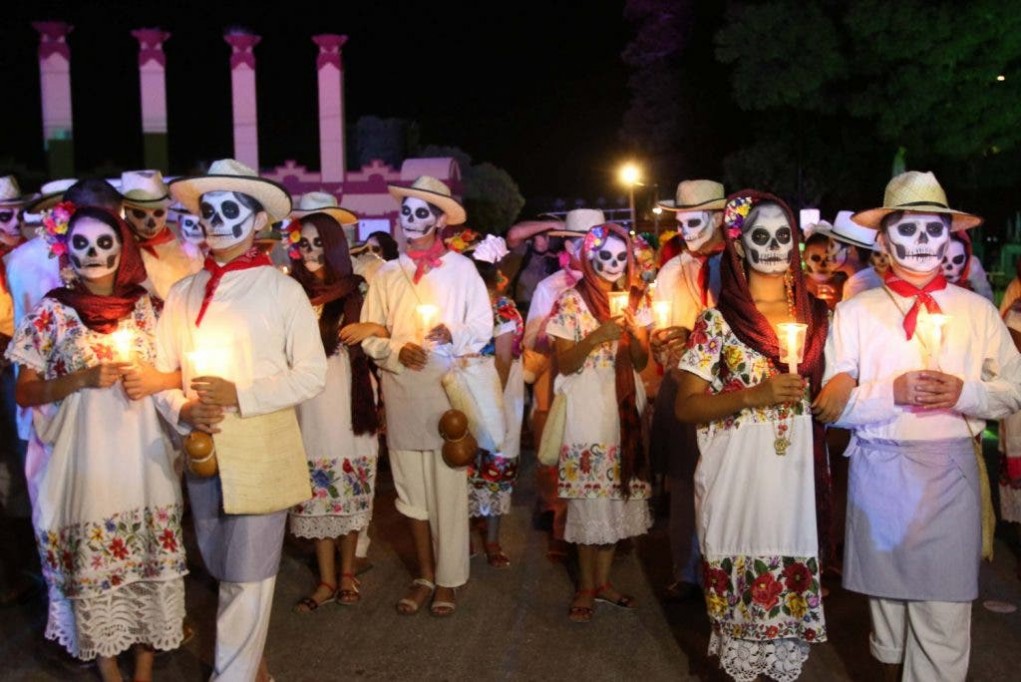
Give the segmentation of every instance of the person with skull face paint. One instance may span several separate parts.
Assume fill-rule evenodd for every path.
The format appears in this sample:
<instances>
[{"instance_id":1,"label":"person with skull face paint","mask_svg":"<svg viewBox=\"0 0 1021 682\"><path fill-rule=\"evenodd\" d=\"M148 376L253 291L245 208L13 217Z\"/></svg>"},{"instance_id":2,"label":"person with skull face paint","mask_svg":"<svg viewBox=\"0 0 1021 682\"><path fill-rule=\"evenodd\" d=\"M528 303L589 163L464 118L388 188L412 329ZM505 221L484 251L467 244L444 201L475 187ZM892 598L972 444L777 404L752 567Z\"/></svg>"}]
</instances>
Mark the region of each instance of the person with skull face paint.
<instances>
[{"instance_id":1,"label":"person with skull face paint","mask_svg":"<svg viewBox=\"0 0 1021 682\"><path fill-rule=\"evenodd\" d=\"M355 574L356 546L359 532L364 532L371 521L378 453L376 397L369 362L359 343L369 334L385 334L383 327L359 323L364 280L354 273L343 224L357 223L357 216L338 206L310 212L296 211L286 233L290 244L291 275L302 285L318 315L320 335L328 360L326 386L324 392L297 407L314 496L290 511L290 530L295 536L314 539L320 581L314 593L298 602L294 610L310 613L329 601L349 606L362 599ZM336 554L340 553L340 572L336 568ZM290 235L300 236L296 243Z\"/></svg>"},{"instance_id":2,"label":"person with skull face paint","mask_svg":"<svg viewBox=\"0 0 1021 682\"><path fill-rule=\"evenodd\" d=\"M951 232L951 239L947 251L942 260L942 268L944 276L949 283L974 291L993 303L993 293L987 276L978 258L974 256L971 239L967 232Z\"/></svg>"},{"instance_id":3,"label":"person with skull face paint","mask_svg":"<svg viewBox=\"0 0 1021 682\"><path fill-rule=\"evenodd\" d=\"M175 215L182 249L189 258L195 258L203 262L208 252L208 246L205 241L205 235L201 223L200 216L189 213L181 204L175 203L169 208Z\"/></svg>"},{"instance_id":4,"label":"person with skull face paint","mask_svg":"<svg viewBox=\"0 0 1021 682\"><path fill-rule=\"evenodd\" d=\"M186 475L198 545L208 572L220 582L213 680L268 680L270 676L263 653L287 520L287 510L310 497L307 461L294 407L318 395L325 386L327 362L315 314L304 289L296 281L279 271L255 244L255 235L272 221L284 220L292 210L288 191L231 158L212 163L208 175L172 181L170 194L192 213L201 214L210 253L201 271L172 285L158 328L158 369L165 372L182 371L182 384L156 396L166 420L184 434L196 429L214 434L219 473L208 478ZM199 370L196 354L219 350L220 366ZM248 453L235 436L246 430L258 436L258 452Z\"/></svg>"},{"instance_id":5,"label":"person with skull face paint","mask_svg":"<svg viewBox=\"0 0 1021 682\"><path fill-rule=\"evenodd\" d=\"M161 174L158 170L127 171L121 175L121 188L125 218L133 231L145 265L151 291L164 300L171 286L178 281L202 269L203 258L189 253L167 225L168 209L171 203L168 191Z\"/></svg>"},{"instance_id":6,"label":"person with skull face paint","mask_svg":"<svg viewBox=\"0 0 1021 682\"><path fill-rule=\"evenodd\" d=\"M181 529L182 497L171 448L153 399L131 400L121 382L131 363L114 353L124 352L113 338L115 331L130 338L131 362L153 362L158 306L141 285L146 273L126 222L103 209L60 204L46 223L46 234L52 250L75 275L69 286L51 290L21 323L6 356L20 366L16 396L19 404L34 407L37 430L33 441L46 455L29 466L36 535L50 596L46 637L61 642L73 656L86 660L98 657L99 672L105 681L121 680L115 656L128 648L135 647L135 679L151 680L154 649L176 649L183 637L185 557Z\"/></svg>"},{"instance_id":7,"label":"person with skull face paint","mask_svg":"<svg viewBox=\"0 0 1021 682\"><path fill-rule=\"evenodd\" d=\"M780 681L797 679L812 643L827 640L820 587L820 544L816 521L817 507L825 525L829 485L822 426L813 423L808 400L819 391L827 326L827 306L809 296L800 265L797 224L788 206L774 195L746 189L729 196L724 213L726 248L721 265L722 288L717 306L702 313L688 339L688 349L680 360L676 409L678 419L698 424L700 458L695 474L696 503L706 603L712 626L708 653L719 656L722 669L737 680L752 680L761 674ZM786 321L807 324L804 359L797 374L785 373L775 326Z\"/></svg>"},{"instance_id":8,"label":"person with skull face paint","mask_svg":"<svg viewBox=\"0 0 1021 682\"><path fill-rule=\"evenodd\" d=\"M850 470L843 587L868 595L871 619L870 651L884 666L888 680L966 680L969 656L971 601L978 596L978 571L981 555L991 556L993 519L984 464L975 439L988 419L1004 417L1021 409L1021 359L994 306L974 292L948 285L940 267L953 232L980 225L982 218L948 208L945 193L933 174L912 171L894 177L887 186L882 207L855 214L856 223L879 231L879 242L891 258L883 287L861 293L837 307L827 345L826 381L837 385L846 406L833 412L837 425L855 431L849 450ZM939 334L932 333L932 314L950 315Z\"/></svg>"},{"instance_id":9,"label":"person with skull face paint","mask_svg":"<svg viewBox=\"0 0 1021 682\"><path fill-rule=\"evenodd\" d=\"M458 356L477 354L492 336L492 313L486 288L470 259L446 249L439 233L448 225L463 224L466 213L442 181L423 175L409 187L390 185L389 192L400 204L400 227L408 242L406 253L381 265L372 282L362 312L362 321L384 326L390 338L367 337L362 346L381 368L381 388L384 396L390 464L397 490L397 510L408 519L416 553L418 575L396 607L400 615L415 615L432 595L430 614L447 617L456 611L456 588L466 583L469 576L469 524L467 478L464 469L453 469L443 461L438 423L450 405L441 380ZM422 305L436 306L427 330Z\"/></svg>"},{"instance_id":10,"label":"person with skull face paint","mask_svg":"<svg viewBox=\"0 0 1021 682\"><path fill-rule=\"evenodd\" d=\"M814 232L806 239L802 256L806 278L806 284L811 295L825 303L832 310L842 298L842 289L847 278L844 272L836 269L829 259L832 252L831 245L832 239L826 233Z\"/></svg>"},{"instance_id":11,"label":"person with skull face paint","mask_svg":"<svg viewBox=\"0 0 1021 682\"><path fill-rule=\"evenodd\" d=\"M634 599L617 591L608 578L617 541L646 533L652 522L647 500L650 495L648 464L643 447L640 416L645 404L645 390L638 374L648 363L648 329L652 321L647 299L634 284L636 278L631 239L626 229L612 222L591 228L584 239L581 254L582 280L561 294L546 325L546 334L554 340L558 373L555 390L566 397L565 427L558 465L558 494L568 502L564 539L578 545L579 581L567 615L573 622L590 622L597 600L623 608L634 608ZM622 315L611 315L610 292L628 299Z\"/></svg>"}]
</instances>

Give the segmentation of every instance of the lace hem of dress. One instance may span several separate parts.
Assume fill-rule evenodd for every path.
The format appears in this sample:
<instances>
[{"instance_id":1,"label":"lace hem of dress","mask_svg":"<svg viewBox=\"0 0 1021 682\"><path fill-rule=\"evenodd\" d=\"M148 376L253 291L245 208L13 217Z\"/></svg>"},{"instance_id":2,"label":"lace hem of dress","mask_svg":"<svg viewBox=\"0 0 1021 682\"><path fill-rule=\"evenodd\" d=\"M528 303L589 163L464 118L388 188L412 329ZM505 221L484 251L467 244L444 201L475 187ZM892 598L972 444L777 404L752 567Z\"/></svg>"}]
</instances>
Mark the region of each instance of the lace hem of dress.
<instances>
[{"instance_id":1,"label":"lace hem of dress","mask_svg":"<svg viewBox=\"0 0 1021 682\"><path fill-rule=\"evenodd\" d=\"M297 537L309 539L317 539L336 538L352 532L364 530L368 526L371 519L371 511L341 516L314 516L290 515L290 532Z\"/></svg>"},{"instance_id":2,"label":"lace hem of dress","mask_svg":"<svg viewBox=\"0 0 1021 682\"><path fill-rule=\"evenodd\" d=\"M737 682L752 682L762 674L777 682L793 682L799 678L803 665L809 654L810 644L804 640L789 638L763 641L732 638L712 632L707 654L719 657L721 668Z\"/></svg>"},{"instance_id":3,"label":"lace hem of dress","mask_svg":"<svg viewBox=\"0 0 1021 682\"><path fill-rule=\"evenodd\" d=\"M180 646L183 635L183 623L185 612L185 591L183 577L164 581L141 581L128 584L100 596L69 600L50 594L48 620L45 633L46 638L58 642L73 656L86 661L98 657L113 657L137 643L144 643L161 650L173 650Z\"/></svg>"},{"instance_id":4,"label":"lace hem of dress","mask_svg":"<svg viewBox=\"0 0 1021 682\"><path fill-rule=\"evenodd\" d=\"M480 517L499 516L509 514L511 510L512 495L510 491L499 492L495 493L487 490L471 489L469 493L469 512L471 518Z\"/></svg>"},{"instance_id":5,"label":"lace hem of dress","mask_svg":"<svg viewBox=\"0 0 1021 682\"><path fill-rule=\"evenodd\" d=\"M632 500L623 504L623 513L604 515L600 518L572 519L572 514L568 512L563 539L569 543L606 545L615 543L620 540L645 534L653 524L648 505L642 500ZM588 500L570 500L568 504L585 504ZM592 500L599 503L603 500Z\"/></svg>"}]
</instances>

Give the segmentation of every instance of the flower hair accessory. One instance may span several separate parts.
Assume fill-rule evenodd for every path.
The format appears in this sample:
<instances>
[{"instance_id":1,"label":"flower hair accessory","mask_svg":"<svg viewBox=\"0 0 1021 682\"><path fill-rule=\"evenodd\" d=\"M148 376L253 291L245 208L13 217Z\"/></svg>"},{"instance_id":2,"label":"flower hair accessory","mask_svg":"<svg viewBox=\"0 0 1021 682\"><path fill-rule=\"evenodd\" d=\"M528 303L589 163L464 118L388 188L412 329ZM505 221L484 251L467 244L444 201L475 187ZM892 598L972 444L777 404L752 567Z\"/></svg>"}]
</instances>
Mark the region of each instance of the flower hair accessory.
<instances>
[{"instance_id":1,"label":"flower hair accessory","mask_svg":"<svg viewBox=\"0 0 1021 682\"><path fill-rule=\"evenodd\" d=\"M609 231L603 226L598 226L591 228L585 237L585 246L590 253L603 245L609 235Z\"/></svg>"},{"instance_id":2,"label":"flower hair accessory","mask_svg":"<svg viewBox=\"0 0 1021 682\"><path fill-rule=\"evenodd\" d=\"M724 225L727 229L728 235L731 239L736 239L740 238L744 226L744 222L751 210L753 201L751 197L745 196L740 197L736 197L727 202L724 212Z\"/></svg>"},{"instance_id":3,"label":"flower hair accessory","mask_svg":"<svg viewBox=\"0 0 1021 682\"><path fill-rule=\"evenodd\" d=\"M479 237L478 233L469 228L466 228L456 233L451 237L445 240L445 244L448 249L463 254Z\"/></svg>"},{"instance_id":4,"label":"flower hair accessory","mask_svg":"<svg viewBox=\"0 0 1021 682\"><path fill-rule=\"evenodd\" d=\"M67 253L67 235L69 222L76 209L75 204L69 201L62 201L54 206L51 210L47 212L43 220L42 236L49 246L50 258L58 257Z\"/></svg>"},{"instance_id":5,"label":"flower hair accessory","mask_svg":"<svg viewBox=\"0 0 1021 682\"><path fill-rule=\"evenodd\" d=\"M301 225L299 219L292 219L283 230L286 236L287 252L290 259L294 260L298 260L302 258L299 246L301 239Z\"/></svg>"},{"instance_id":6,"label":"flower hair accessory","mask_svg":"<svg viewBox=\"0 0 1021 682\"><path fill-rule=\"evenodd\" d=\"M636 235L633 239L633 250L636 264L639 266L639 274L642 280L647 283L655 280L657 270L656 265L656 253L648 241L641 235Z\"/></svg>"},{"instance_id":7,"label":"flower hair accessory","mask_svg":"<svg viewBox=\"0 0 1021 682\"><path fill-rule=\"evenodd\" d=\"M476 244L472 253L472 258L477 261L495 264L502 260L509 252L506 246L505 240L501 237L489 234L481 241Z\"/></svg>"}]
</instances>

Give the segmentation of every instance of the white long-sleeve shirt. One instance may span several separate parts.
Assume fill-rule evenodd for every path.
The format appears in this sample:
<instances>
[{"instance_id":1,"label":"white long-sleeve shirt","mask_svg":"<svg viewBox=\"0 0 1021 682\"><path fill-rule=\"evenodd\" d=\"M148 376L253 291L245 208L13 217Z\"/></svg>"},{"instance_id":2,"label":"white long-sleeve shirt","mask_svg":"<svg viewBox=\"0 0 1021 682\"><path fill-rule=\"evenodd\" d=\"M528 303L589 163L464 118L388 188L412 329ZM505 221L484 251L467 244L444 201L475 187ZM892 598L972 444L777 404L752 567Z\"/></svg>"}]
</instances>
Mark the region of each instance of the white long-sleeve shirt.
<instances>
[{"instance_id":1,"label":"white long-sleeve shirt","mask_svg":"<svg viewBox=\"0 0 1021 682\"><path fill-rule=\"evenodd\" d=\"M714 307L720 291L720 255L714 255L704 261L695 257L689 252L683 251L666 262L658 272L653 297L655 301L670 301L671 326L678 326L691 331L698 317L705 308ZM700 271L704 267L710 267L707 303L703 306L699 284Z\"/></svg>"},{"instance_id":2,"label":"white long-sleeve shirt","mask_svg":"<svg viewBox=\"0 0 1021 682\"><path fill-rule=\"evenodd\" d=\"M964 384L960 398L953 409L925 410L917 407L894 404L894 380L905 372L926 369L920 322L913 339L908 341L902 325L905 312L911 308L913 300L879 288L863 292L837 305L827 340L825 382L838 373L847 372L859 382L835 426L854 429L859 437L911 441L966 437L980 433L987 419L1001 418L1021 409L1021 359L996 309L982 296L954 285L931 294L950 319L944 327L942 347L937 356L940 370L961 378ZM969 429L961 415L968 415Z\"/></svg>"},{"instance_id":3,"label":"white long-sleeve shirt","mask_svg":"<svg viewBox=\"0 0 1021 682\"><path fill-rule=\"evenodd\" d=\"M554 305L562 292L581 279L582 275L580 271L571 271L561 270L550 275L539 282L533 292L526 319L523 341L523 347L530 350L535 350L537 345L545 346L546 342L543 326L550 315ZM545 348L539 348L544 352Z\"/></svg>"},{"instance_id":4,"label":"white long-sleeve shirt","mask_svg":"<svg viewBox=\"0 0 1021 682\"><path fill-rule=\"evenodd\" d=\"M153 247L158 256L151 255L146 248L139 249L148 278L148 289L158 297L165 300L173 284L202 269L204 259L200 254L191 255L184 248L177 238L173 240Z\"/></svg>"}]
</instances>

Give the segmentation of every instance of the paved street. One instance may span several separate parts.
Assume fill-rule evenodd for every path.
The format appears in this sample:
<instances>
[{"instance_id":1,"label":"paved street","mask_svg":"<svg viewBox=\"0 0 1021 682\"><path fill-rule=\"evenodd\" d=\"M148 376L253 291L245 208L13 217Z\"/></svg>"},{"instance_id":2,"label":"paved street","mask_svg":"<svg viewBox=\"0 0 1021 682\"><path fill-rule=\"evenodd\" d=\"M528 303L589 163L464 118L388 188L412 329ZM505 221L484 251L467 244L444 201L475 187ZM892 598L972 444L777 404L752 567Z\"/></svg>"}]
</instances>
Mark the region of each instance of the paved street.
<instances>
[{"instance_id":1,"label":"paved street","mask_svg":"<svg viewBox=\"0 0 1021 682\"><path fill-rule=\"evenodd\" d=\"M618 586L637 597L640 606L632 613L601 604L589 625L569 623L565 613L573 587L566 568L545 560L545 533L533 528L532 511L534 499L531 468L522 471L512 516L505 522L504 545L513 562L511 569L492 570L481 556L472 560L472 581L459 593L460 605L455 617L443 620L423 612L414 617L398 617L393 608L410 577L405 564L412 550L393 506L393 492L388 473L382 473L369 555L374 567L362 576L363 601L355 607L328 605L313 614L293 614L290 607L314 585L311 544L288 542L279 578L268 647L270 665L277 682L356 679L379 680L547 680L584 676L585 680L727 680L704 655L708 637L708 623L700 600L662 606L655 597L667 580L668 561L664 519L629 553L617 560L612 578ZM974 608L973 649L970 680L1017 680L1016 652L1021 650L1021 614L993 614L980 606L983 599L999 599L1021 604L1021 583L1013 576L1015 557L1001 539L995 564L982 567L982 597ZM43 641L45 600L0 611L0 680L98 680L94 667L74 665L56 646ZM832 593L825 603L831 642L814 648L802 680L877 680L880 671L867 650L867 618L864 599L831 585ZM197 564L187 581L189 617L198 635L179 651L161 655L157 661L157 680L205 680L209 674L216 598L215 585Z\"/></svg>"}]
</instances>

